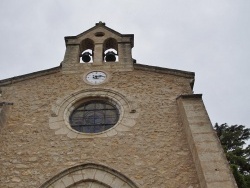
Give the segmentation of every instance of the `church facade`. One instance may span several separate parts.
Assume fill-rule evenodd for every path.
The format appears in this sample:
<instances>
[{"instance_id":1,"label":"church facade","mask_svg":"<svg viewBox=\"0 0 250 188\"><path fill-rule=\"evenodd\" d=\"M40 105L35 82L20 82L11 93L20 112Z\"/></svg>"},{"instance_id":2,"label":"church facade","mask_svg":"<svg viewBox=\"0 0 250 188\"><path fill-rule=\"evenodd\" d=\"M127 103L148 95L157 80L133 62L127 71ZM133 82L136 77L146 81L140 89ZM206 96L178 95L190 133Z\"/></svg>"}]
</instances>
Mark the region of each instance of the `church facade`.
<instances>
[{"instance_id":1,"label":"church facade","mask_svg":"<svg viewBox=\"0 0 250 188\"><path fill-rule=\"evenodd\" d=\"M237 188L220 144L214 132L200 94L193 94L194 73L166 68L138 64L132 57L132 49L134 45L134 34L121 34L108 27L100 21L92 28L76 36L65 37L66 49L64 59L60 66L50 69L6 79L0 81L0 188L24 187L33 188L156 188Z\"/></svg>"}]
</instances>

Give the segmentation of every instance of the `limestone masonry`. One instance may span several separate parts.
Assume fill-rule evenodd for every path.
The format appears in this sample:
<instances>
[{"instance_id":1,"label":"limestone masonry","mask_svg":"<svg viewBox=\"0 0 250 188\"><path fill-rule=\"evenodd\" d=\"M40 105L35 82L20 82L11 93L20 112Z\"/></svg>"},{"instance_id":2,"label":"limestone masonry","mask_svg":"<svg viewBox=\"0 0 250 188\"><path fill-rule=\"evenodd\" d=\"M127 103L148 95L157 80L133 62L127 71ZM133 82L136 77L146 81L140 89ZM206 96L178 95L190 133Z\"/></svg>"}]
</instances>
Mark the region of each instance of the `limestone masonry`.
<instances>
[{"instance_id":1,"label":"limestone masonry","mask_svg":"<svg viewBox=\"0 0 250 188\"><path fill-rule=\"evenodd\" d=\"M7 79L0 81L0 188L86 188L195 188L237 188L220 144L214 132L200 94L193 94L194 73L139 64L132 57L132 52L134 36L121 34L109 28L104 23L99 22L92 28L76 36L65 37L66 50L64 59L59 67ZM94 109L76 112L77 108L84 107L97 101L112 106L120 113L116 116L110 114L109 109ZM71 120L74 113L83 113L88 115L76 115L77 119ZM75 122L79 129L94 131L89 133L75 129ZM105 128L106 124L113 127L100 131L99 128ZM112 119L117 118L117 123L109 125ZM105 126L101 122L106 121Z\"/></svg>"}]
</instances>

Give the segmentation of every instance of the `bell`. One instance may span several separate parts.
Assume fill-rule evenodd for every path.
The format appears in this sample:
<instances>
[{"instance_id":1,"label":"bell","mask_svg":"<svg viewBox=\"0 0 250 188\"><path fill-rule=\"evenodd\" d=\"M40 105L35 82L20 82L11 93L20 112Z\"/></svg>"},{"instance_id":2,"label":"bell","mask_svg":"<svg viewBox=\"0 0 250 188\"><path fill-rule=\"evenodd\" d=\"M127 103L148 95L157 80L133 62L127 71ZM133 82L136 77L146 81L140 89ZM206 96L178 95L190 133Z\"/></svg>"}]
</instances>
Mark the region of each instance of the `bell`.
<instances>
[{"instance_id":1,"label":"bell","mask_svg":"<svg viewBox=\"0 0 250 188\"><path fill-rule=\"evenodd\" d=\"M82 57L82 61L85 62L90 62L91 58L90 56L92 56L92 54L88 52L84 52L81 56Z\"/></svg>"},{"instance_id":2,"label":"bell","mask_svg":"<svg viewBox=\"0 0 250 188\"><path fill-rule=\"evenodd\" d=\"M105 58L106 62L111 62L114 61L112 62L116 61L116 54L112 51L110 51L106 53Z\"/></svg>"}]
</instances>

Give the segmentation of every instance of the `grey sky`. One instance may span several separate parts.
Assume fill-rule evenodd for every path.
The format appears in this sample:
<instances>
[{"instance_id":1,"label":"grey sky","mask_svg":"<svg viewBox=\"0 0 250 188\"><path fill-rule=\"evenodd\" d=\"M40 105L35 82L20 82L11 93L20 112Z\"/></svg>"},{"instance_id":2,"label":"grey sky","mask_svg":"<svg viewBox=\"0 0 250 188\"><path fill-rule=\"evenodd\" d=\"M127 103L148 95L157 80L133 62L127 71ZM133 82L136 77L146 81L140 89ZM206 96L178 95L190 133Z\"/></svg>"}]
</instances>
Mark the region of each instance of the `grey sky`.
<instances>
[{"instance_id":1,"label":"grey sky","mask_svg":"<svg viewBox=\"0 0 250 188\"><path fill-rule=\"evenodd\" d=\"M96 22L103 21L109 27L123 34L135 34L135 46L133 50L133 56L138 63L196 72L196 79L194 89L194 93L203 93L203 98L212 122L248 125L250 128L250 104L249 100L250 92L250 76L249 72L250 66L250 1L246 0L159 0L152 1L140 0L107 0L103 1L97 0L45 0L41 1L29 0L0 0L0 34L1 38L0 49L0 79L7 78L58 66L63 59L65 49L64 36L76 35L94 26Z\"/></svg>"}]
</instances>

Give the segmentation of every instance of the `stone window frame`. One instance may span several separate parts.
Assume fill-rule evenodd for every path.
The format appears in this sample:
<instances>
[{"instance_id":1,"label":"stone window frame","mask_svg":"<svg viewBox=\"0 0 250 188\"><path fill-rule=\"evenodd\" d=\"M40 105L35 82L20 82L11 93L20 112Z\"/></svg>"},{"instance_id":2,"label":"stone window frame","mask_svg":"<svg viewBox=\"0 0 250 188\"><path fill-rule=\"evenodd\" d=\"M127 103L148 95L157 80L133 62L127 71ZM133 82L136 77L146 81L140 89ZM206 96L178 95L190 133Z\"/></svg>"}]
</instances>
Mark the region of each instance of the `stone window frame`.
<instances>
[{"instance_id":1,"label":"stone window frame","mask_svg":"<svg viewBox=\"0 0 250 188\"><path fill-rule=\"evenodd\" d=\"M114 90L108 89L93 88L91 89L84 89L70 94L64 97L60 98L52 105L51 114L49 118L49 127L54 130L56 135L66 135L70 138L83 138L104 137L109 137L117 135L119 132L128 131L136 124L136 119L138 118L140 109L136 103L131 97L127 97L123 94ZM115 104L119 111L120 115L118 122L111 128L105 131L98 133L85 133L79 132L71 128L69 121L69 117L73 110L78 106L85 101L94 99L107 100L112 103Z\"/></svg>"},{"instance_id":2,"label":"stone window frame","mask_svg":"<svg viewBox=\"0 0 250 188\"><path fill-rule=\"evenodd\" d=\"M125 188L138 188L138 186L131 180L127 177L121 173L115 170L110 168L103 165L91 163L85 163L87 164L82 164L72 167L69 168L61 172L53 177L49 180L42 184L39 188L58 188L56 187L65 188L69 188L75 186L73 185L78 185L84 182L97 182L101 185L104 185L105 187L118 188L116 187Z\"/></svg>"}]
</instances>

